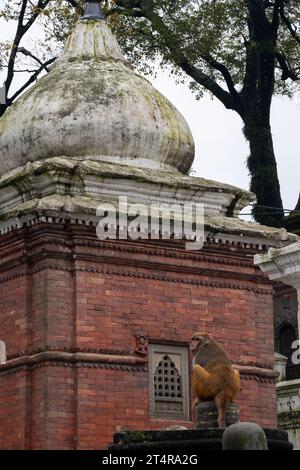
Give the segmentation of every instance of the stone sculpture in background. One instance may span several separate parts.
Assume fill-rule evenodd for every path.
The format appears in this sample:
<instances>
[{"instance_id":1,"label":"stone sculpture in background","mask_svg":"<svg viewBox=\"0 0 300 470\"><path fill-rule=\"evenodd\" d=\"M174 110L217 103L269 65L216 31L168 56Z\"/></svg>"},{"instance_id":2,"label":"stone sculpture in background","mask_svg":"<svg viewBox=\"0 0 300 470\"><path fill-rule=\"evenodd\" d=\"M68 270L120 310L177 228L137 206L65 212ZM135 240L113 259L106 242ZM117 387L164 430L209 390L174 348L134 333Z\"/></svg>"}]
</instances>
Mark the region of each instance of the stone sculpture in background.
<instances>
[{"instance_id":1,"label":"stone sculpture in background","mask_svg":"<svg viewBox=\"0 0 300 470\"><path fill-rule=\"evenodd\" d=\"M260 426L255 423L247 422L237 423L230 426L224 431L222 438L222 450L268 450L268 444L266 435L264 431Z\"/></svg>"},{"instance_id":2,"label":"stone sculpture in background","mask_svg":"<svg viewBox=\"0 0 300 470\"><path fill-rule=\"evenodd\" d=\"M197 332L191 337L190 350L194 356L193 363L193 372L192 385L193 391L196 396L195 406L202 402L214 400L217 410L218 416L217 421L220 428L226 427L226 412L228 407L236 397L240 390L240 376L238 371L233 369L229 358L221 346L214 340L210 334Z\"/></svg>"}]
</instances>

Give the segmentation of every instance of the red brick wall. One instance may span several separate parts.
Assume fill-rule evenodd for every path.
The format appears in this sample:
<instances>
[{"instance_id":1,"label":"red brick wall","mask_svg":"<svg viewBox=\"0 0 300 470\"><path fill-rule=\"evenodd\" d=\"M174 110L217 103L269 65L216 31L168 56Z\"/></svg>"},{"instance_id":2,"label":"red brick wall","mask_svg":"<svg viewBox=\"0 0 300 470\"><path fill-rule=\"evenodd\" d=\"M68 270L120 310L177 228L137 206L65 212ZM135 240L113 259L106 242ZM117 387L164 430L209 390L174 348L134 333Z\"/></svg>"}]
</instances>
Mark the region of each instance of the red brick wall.
<instances>
[{"instance_id":1,"label":"red brick wall","mask_svg":"<svg viewBox=\"0 0 300 470\"><path fill-rule=\"evenodd\" d=\"M19 450L24 449L26 441L26 431L28 415L26 414L27 410L26 396L28 392L27 374L23 371L21 371L16 374L3 376L0 377L0 449L12 449Z\"/></svg>"},{"instance_id":2,"label":"red brick wall","mask_svg":"<svg viewBox=\"0 0 300 470\"><path fill-rule=\"evenodd\" d=\"M103 244L96 240L92 227L76 227L72 230L45 224L31 228L29 232L7 235L0 239L0 339L6 342L9 361L24 361L5 370L0 368L0 448L92 449L105 447L120 428L135 429L157 428L176 423L177 421L149 420L148 379L147 365L124 365L115 356L134 358L135 335L146 335L150 341L186 345L193 331L205 329L221 342L235 364L272 370L274 353L273 336L272 286L252 263L252 255L258 248L209 245L200 253L187 254L180 244L129 242ZM275 386L272 379L250 371L242 376L242 391L237 401L241 406L242 419L254 421L266 427L276 427L276 405ZM78 353L96 353L115 358L109 363L86 363L73 354ZM52 356L42 356L50 351ZM192 427L192 421L185 424Z\"/></svg>"}]
</instances>

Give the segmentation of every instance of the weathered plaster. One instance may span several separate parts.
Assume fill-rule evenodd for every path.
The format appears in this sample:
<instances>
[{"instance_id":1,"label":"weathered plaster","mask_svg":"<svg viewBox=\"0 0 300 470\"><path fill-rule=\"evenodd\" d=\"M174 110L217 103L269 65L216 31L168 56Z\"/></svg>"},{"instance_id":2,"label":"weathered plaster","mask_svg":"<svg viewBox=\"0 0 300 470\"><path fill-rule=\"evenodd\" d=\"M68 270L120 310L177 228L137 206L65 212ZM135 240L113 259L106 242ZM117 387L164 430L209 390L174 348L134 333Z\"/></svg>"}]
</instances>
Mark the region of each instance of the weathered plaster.
<instances>
[{"instance_id":1,"label":"weathered plaster","mask_svg":"<svg viewBox=\"0 0 300 470\"><path fill-rule=\"evenodd\" d=\"M252 200L254 196L248 192L232 186L200 178L184 176L179 172L164 172L88 160L79 161L65 157L58 157L27 164L8 173L0 178L0 218L2 230L14 220L17 225L31 217L46 215L56 217L63 212L67 217L81 216L82 218L96 221L96 210L101 203L111 203L118 207L119 196L126 196L129 204L137 203L150 204L203 204L205 209L205 225L208 232L229 234L231 239L235 237L241 242L247 243L245 236L255 238L257 243L280 246L298 239L295 235L289 234L285 229L276 229L262 226L254 222L246 222L236 217L240 210Z\"/></svg>"}]
</instances>

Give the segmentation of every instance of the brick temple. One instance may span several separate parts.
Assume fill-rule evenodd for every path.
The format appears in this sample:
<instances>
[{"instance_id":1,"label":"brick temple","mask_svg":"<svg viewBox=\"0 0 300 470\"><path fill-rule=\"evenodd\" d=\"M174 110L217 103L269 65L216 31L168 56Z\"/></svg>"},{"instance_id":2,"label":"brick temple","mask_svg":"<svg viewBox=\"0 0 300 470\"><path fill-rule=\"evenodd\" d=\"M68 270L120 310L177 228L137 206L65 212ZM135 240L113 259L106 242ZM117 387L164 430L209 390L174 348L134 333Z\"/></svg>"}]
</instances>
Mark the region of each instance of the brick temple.
<instances>
[{"instance_id":1,"label":"brick temple","mask_svg":"<svg viewBox=\"0 0 300 470\"><path fill-rule=\"evenodd\" d=\"M253 421L265 427L277 427L273 327L273 284L253 262L254 254L266 252L271 246L282 247L296 239L287 232L240 220L237 213L253 199L253 194L232 186L187 175L194 158L193 138L184 119L168 100L128 67L99 7L96 15L85 14L77 23L62 53L51 70L13 104L0 120L0 352L0 449L102 449L112 442L113 434L123 429L159 429L179 424L192 429L194 416L190 383L191 361L188 351L189 338L197 330L209 332L222 344L241 373L242 390L238 398L242 420ZM127 196L129 201L139 203L202 203L205 207L205 246L197 251L186 250L185 241L172 239L125 240L100 240L96 233L97 219L96 210L100 203L115 203L120 196Z\"/></svg>"}]
</instances>

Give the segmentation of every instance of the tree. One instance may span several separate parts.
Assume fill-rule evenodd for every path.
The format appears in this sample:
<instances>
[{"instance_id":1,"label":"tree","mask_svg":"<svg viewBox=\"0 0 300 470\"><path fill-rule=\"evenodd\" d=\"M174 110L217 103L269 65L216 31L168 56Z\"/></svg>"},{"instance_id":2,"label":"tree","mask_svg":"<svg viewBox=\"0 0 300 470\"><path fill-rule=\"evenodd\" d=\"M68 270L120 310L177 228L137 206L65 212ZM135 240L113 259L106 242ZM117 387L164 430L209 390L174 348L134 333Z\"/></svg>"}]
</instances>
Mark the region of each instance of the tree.
<instances>
[{"instance_id":1,"label":"tree","mask_svg":"<svg viewBox=\"0 0 300 470\"><path fill-rule=\"evenodd\" d=\"M0 42L0 69L6 68L6 76L3 87L3 92L5 99L1 100L0 105L0 118L9 106L38 78L41 73L49 71L49 66L56 60L57 42L61 43L67 34L70 26L76 16L80 11L80 2L69 0L38 0L4 1L2 0L0 4L0 19L8 21L16 21L16 28L13 40L9 41ZM37 22L37 19L44 29L45 37L41 40L35 41L28 47L21 46L21 42L26 41L28 34ZM14 78L17 73L25 73L26 77L22 86L10 96L10 91L12 87Z\"/></svg>"},{"instance_id":2,"label":"tree","mask_svg":"<svg viewBox=\"0 0 300 470\"><path fill-rule=\"evenodd\" d=\"M192 87L196 90L205 89L222 102L225 107L238 113L244 124L244 134L250 145L250 155L248 159L248 166L251 177L251 190L257 195L257 205L253 208L256 220L269 225L282 225L283 209L270 123L270 114L272 98L275 93L282 93L291 96L295 89L294 83L300 76L300 37L297 32L300 25L300 2L296 0L202 0L154 1L138 0L116 0L116 11L123 15L116 20L116 29L126 53L136 62L145 64L145 60L156 59L159 53L163 65L170 63L179 72L183 72L192 79Z\"/></svg>"},{"instance_id":3,"label":"tree","mask_svg":"<svg viewBox=\"0 0 300 470\"><path fill-rule=\"evenodd\" d=\"M257 202L253 210L256 220L267 225L281 226L284 215L270 123L270 113L273 95L277 93L292 96L296 88L295 82L300 78L300 32L300 0L108 0L103 3L111 25L125 53L134 66L146 72L150 70L149 64L159 61L161 66L171 65L173 75L188 77L197 97L206 91L219 100L228 109L237 112L244 124L244 134L249 143L250 151L248 166L251 179L250 189L256 194ZM38 2L39 11L44 14L47 6L46 25L52 24L50 36L60 40L75 17L66 6L80 7L83 2L65 1L48 2Z\"/></svg>"}]
</instances>

